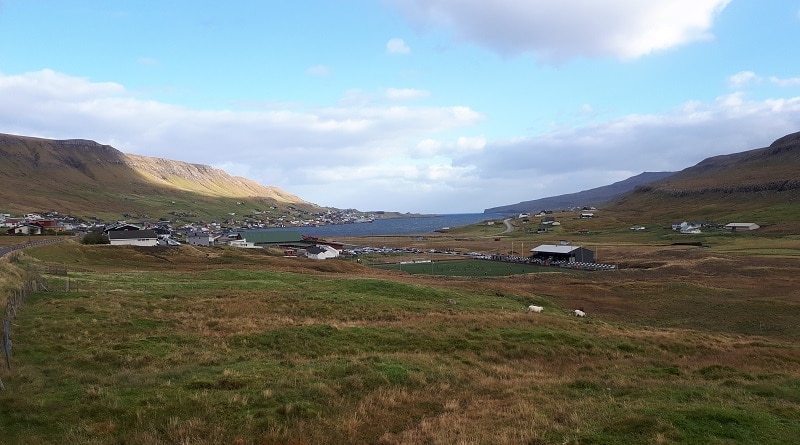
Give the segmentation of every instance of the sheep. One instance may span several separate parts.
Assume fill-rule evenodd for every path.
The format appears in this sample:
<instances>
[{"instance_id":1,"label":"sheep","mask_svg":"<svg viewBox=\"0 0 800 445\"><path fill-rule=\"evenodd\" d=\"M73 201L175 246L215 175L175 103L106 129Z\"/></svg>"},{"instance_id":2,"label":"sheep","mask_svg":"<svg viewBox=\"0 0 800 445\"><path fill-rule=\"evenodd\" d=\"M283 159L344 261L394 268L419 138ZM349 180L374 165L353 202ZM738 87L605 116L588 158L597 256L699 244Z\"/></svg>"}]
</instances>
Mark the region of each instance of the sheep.
<instances>
[{"instance_id":1,"label":"sheep","mask_svg":"<svg viewBox=\"0 0 800 445\"><path fill-rule=\"evenodd\" d=\"M577 309L573 311L573 315L577 317L584 317L586 316L586 312L582 310L578 309Z\"/></svg>"},{"instance_id":2,"label":"sheep","mask_svg":"<svg viewBox=\"0 0 800 445\"><path fill-rule=\"evenodd\" d=\"M529 307L528 305L527 311L530 312L540 313L544 310L543 306L530 305Z\"/></svg>"}]
</instances>

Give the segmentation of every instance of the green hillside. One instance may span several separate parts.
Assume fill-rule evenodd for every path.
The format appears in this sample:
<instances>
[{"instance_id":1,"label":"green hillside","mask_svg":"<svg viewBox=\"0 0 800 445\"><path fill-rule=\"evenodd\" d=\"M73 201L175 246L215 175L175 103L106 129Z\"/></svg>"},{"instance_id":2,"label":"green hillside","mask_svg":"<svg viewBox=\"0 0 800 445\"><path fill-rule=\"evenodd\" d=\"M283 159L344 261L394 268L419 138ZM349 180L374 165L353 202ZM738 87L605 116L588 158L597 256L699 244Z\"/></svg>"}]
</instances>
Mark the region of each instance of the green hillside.
<instances>
[{"instance_id":1,"label":"green hillside","mask_svg":"<svg viewBox=\"0 0 800 445\"><path fill-rule=\"evenodd\" d=\"M641 187L620 199L608 209L617 212L621 219L632 221L666 221L677 220L720 221L724 220L754 222L764 225L771 225L773 230L796 233L800 226L800 133L794 133L778 139L770 146L734 154L712 157L660 181Z\"/></svg>"},{"instance_id":2,"label":"green hillside","mask_svg":"<svg viewBox=\"0 0 800 445\"><path fill-rule=\"evenodd\" d=\"M85 140L52 140L0 134L0 186L4 191L0 210L13 213L37 211L55 211L76 216L117 219L125 215L154 218L186 215L194 219L224 219L231 213L244 214L256 209L269 210L273 206L278 214L291 206L299 212L318 210L318 206L307 202L276 187L266 187L245 178L229 176L226 172L208 166L164 159L124 154L112 147Z\"/></svg>"}]
</instances>

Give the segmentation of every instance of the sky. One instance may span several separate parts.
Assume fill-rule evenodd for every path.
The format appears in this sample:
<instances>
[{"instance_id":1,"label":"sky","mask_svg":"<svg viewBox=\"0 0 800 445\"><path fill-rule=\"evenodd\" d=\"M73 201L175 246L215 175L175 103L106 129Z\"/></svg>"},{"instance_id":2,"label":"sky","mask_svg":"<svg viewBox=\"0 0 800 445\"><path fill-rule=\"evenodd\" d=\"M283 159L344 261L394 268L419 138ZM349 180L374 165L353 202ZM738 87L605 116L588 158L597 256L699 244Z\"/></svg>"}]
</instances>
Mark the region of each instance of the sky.
<instances>
[{"instance_id":1,"label":"sky","mask_svg":"<svg viewBox=\"0 0 800 445\"><path fill-rule=\"evenodd\" d=\"M800 131L800 0L300 0L290 1L236 0L228 2L196 0L0 0L0 132L55 139L91 139L129 153L210 165L282 189L320 206L419 213L465 213L603 186L646 171L679 171L709 157L762 147L787 134Z\"/></svg>"}]
</instances>

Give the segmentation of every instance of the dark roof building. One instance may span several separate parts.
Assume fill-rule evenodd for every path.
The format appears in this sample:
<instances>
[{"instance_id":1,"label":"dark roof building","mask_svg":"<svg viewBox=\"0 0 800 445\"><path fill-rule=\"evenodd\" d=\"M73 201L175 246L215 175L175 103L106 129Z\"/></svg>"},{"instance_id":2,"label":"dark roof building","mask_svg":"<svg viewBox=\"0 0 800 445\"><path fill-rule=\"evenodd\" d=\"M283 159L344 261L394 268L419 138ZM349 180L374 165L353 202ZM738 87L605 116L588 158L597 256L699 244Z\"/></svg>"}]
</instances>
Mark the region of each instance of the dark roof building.
<instances>
[{"instance_id":1,"label":"dark roof building","mask_svg":"<svg viewBox=\"0 0 800 445\"><path fill-rule=\"evenodd\" d=\"M119 230L117 231L109 231L108 236L109 240L112 245L126 245L149 246L154 246L158 245L158 236L154 230Z\"/></svg>"},{"instance_id":2,"label":"dark roof building","mask_svg":"<svg viewBox=\"0 0 800 445\"><path fill-rule=\"evenodd\" d=\"M594 252L579 246L563 245L541 245L531 250L535 257L546 259L550 259L553 261L581 262L594 263Z\"/></svg>"}]
</instances>

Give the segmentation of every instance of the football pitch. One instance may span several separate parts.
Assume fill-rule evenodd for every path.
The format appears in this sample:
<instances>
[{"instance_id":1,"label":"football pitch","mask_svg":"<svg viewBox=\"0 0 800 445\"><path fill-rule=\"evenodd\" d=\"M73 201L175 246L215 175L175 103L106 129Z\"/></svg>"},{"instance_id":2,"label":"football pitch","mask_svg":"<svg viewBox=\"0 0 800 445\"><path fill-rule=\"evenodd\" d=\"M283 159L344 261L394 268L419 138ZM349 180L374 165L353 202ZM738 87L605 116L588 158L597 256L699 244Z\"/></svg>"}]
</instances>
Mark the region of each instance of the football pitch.
<instances>
[{"instance_id":1,"label":"football pitch","mask_svg":"<svg viewBox=\"0 0 800 445\"><path fill-rule=\"evenodd\" d=\"M485 260L471 259L467 260L457 260L435 261L376 265L375 267L390 270L398 270L412 274L420 274L454 276L471 276L478 277L505 276L519 274L546 272L572 273L576 271L554 267L546 267L521 263L515 263Z\"/></svg>"}]
</instances>

